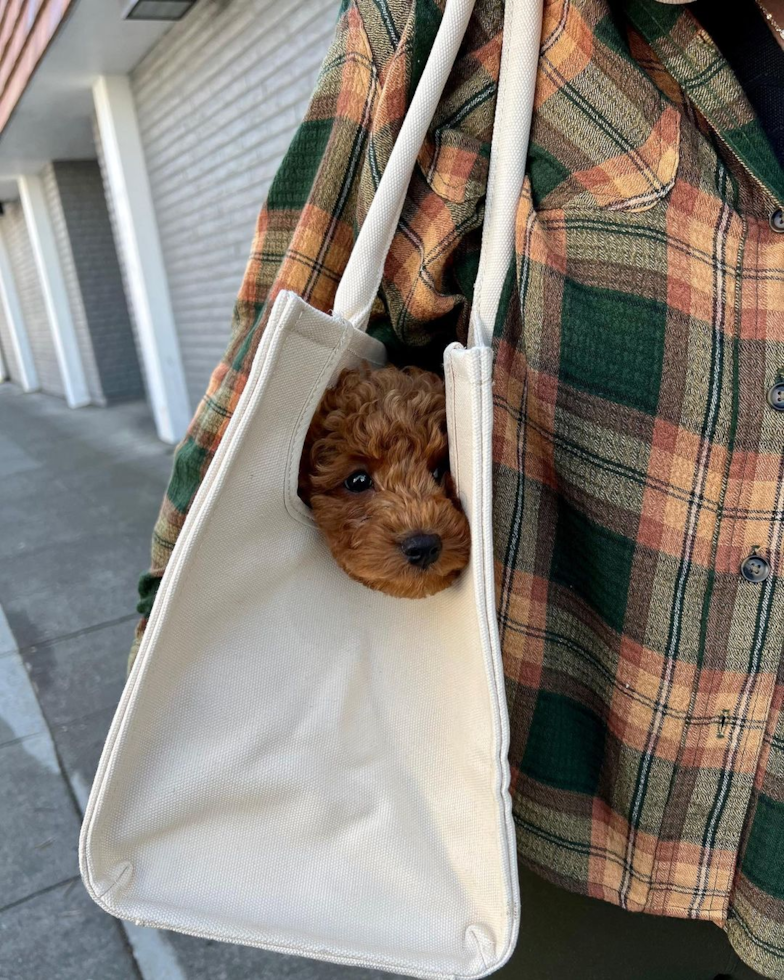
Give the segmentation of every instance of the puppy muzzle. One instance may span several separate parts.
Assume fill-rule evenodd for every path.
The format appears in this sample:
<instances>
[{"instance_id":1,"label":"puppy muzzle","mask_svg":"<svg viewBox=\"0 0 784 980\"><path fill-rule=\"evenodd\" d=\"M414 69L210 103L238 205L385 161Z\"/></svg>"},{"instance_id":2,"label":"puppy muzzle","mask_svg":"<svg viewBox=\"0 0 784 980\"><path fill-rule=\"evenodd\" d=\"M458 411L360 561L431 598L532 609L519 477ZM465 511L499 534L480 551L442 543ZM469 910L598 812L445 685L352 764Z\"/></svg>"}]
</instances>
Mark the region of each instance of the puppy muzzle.
<instances>
[{"instance_id":1,"label":"puppy muzzle","mask_svg":"<svg viewBox=\"0 0 784 980\"><path fill-rule=\"evenodd\" d=\"M400 547L406 560L413 566L423 569L427 569L437 561L442 551L442 539L438 534L416 533L406 538L401 542Z\"/></svg>"}]
</instances>

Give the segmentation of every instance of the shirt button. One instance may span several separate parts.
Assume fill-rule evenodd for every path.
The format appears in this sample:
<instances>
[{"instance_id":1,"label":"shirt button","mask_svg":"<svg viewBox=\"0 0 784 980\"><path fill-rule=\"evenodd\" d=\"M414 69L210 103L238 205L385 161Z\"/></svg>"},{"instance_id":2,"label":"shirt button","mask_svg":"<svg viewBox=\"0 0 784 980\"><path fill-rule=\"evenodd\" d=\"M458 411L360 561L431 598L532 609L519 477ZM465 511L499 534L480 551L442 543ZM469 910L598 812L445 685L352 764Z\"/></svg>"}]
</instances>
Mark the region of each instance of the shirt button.
<instances>
[{"instance_id":1,"label":"shirt button","mask_svg":"<svg viewBox=\"0 0 784 980\"><path fill-rule=\"evenodd\" d=\"M769 562L764 558L758 555L754 554L747 557L741 565L741 575L748 581L755 584L763 582L768 578L771 570Z\"/></svg>"},{"instance_id":2,"label":"shirt button","mask_svg":"<svg viewBox=\"0 0 784 980\"><path fill-rule=\"evenodd\" d=\"M778 208L770 215L770 225L773 231L780 233L784 233L784 209Z\"/></svg>"},{"instance_id":3,"label":"shirt button","mask_svg":"<svg viewBox=\"0 0 784 980\"><path fill-rule=\"evenodd\" d=\"M781 380L769 388L767 395L767 400L771 407L780 412L784 412L784 380Z\"/></svg>"}]
</instances>

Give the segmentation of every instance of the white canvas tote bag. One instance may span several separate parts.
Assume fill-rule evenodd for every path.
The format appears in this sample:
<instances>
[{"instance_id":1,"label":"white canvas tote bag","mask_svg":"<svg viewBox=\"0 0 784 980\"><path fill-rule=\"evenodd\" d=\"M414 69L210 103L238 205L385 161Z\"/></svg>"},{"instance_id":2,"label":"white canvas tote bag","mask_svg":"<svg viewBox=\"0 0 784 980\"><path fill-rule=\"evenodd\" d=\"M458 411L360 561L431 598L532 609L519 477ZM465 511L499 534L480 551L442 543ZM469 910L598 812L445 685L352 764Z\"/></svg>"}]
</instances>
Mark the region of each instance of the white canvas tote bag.
<instances>
[{"instance_id":1,"label":"white canvas tote bag","mask_svg":"<svg viewBox=\"0 0 784 980\"><path fill-rule=\"evenodd\" d=\"M394 599L364 588L339 569L297 491L298 465L306 430L324 390L342 368L366 360L381 366L385 348L364 331L415 161L470 17L474 0L448 0L437 38L338 291L333 316L314 310L293 293L279 294L236 410L188 515L157 596L144 639L109 733L86 811L80 845L81 873L89 893L106 912L143 924L288 953L426 978L482 977L505 963L516 943L519 915L515 839L508 788L508 722L495 613L491 525L491 330L505 273L513 253L514 213L523 177L541 22L540 0L507 0L501 76L482 255L468 349L454 343L444 354L452 471L472 529L472 561L454 586L426 600Z\"/></svg>"}]
</instances>

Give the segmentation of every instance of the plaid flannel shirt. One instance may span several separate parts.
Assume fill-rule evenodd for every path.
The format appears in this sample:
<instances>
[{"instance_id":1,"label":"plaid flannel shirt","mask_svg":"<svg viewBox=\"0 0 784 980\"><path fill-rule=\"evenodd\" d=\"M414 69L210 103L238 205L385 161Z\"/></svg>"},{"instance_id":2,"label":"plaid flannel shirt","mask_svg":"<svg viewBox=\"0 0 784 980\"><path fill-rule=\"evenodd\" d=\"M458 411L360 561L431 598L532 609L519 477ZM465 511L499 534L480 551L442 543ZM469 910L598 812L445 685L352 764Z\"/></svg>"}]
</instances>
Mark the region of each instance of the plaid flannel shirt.
<instances>
[{"instance_id":1,"label":"plaid flannel shirt","mask_svg":"<svg viewBox=\"0 0 784 980\"><path fill-rule=\"evenodd\" d=\"M557 884L634 910L713 921L726 929L740 957L762 974L784 979L784 548L784 413L770 403L784 396L784 291L784 175L734 75L687 8L645 0L547 0L527 180L517 207L517 250L495 331L494 520L498 614L511 723L512 790L520 859ZM337 32L306 116L268 194L235 310L231 342L175 458L173 475L154 534L152 570L142 578L140 612L147 614L184 519L242 390L272 299L287 288L327 311L432 43L444 0L343 0ZM501 42L503 0L480 0L417 166L385 270L371 328L400 359L432 360L453 337L464 338L478 254Z\"/></svg>"}]
</instances>

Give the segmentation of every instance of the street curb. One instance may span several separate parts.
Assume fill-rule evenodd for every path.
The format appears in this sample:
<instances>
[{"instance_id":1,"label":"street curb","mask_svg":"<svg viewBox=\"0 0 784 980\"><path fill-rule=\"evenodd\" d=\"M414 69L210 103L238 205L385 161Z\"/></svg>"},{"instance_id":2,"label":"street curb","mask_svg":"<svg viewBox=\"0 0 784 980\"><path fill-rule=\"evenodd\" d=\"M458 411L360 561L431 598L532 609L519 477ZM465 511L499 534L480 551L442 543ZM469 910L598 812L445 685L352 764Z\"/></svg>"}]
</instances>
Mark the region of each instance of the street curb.
<instances>
[{"instance_id":1,"label":"street curb","mask_svg":"<svg viewBox=\"0 0 784 980\"><path fill-rule=\"evenodd\" d=\"M0 656L13 653L18 653L19 649L1 604L0 606Z\"/></svg>"},{"instance_id":2,"label":"street curb","mask_svg":"<svg viewBox=\"0 0 784 980\"><path fill-rule=\"evenodd\" d=\"M89 787L76 785L60 765L51 733L40 706L36 692L23 661L15 638L2 606L0 604L0 657L12 671L15 679L12 689L19 695L9 718L4 719L14 731L22 722L27 730L31 725L36 731L27 731L22 737L29 747L36 746L35 753L39 762L58 774L71 791L81 819L86 805ZM120 921L142 980L187 980L174 951L164 934L157 930L136 926L131 923ZM6 658L17 662L16 667L6 662Z\"/></svg>"}]
</instances>

